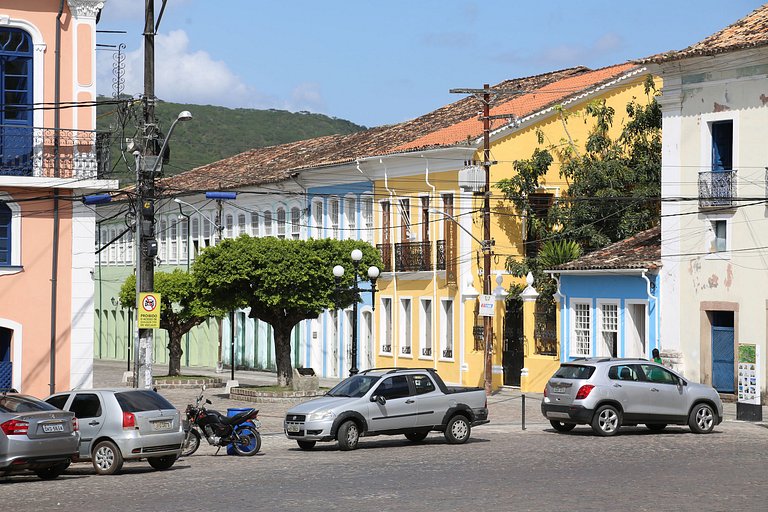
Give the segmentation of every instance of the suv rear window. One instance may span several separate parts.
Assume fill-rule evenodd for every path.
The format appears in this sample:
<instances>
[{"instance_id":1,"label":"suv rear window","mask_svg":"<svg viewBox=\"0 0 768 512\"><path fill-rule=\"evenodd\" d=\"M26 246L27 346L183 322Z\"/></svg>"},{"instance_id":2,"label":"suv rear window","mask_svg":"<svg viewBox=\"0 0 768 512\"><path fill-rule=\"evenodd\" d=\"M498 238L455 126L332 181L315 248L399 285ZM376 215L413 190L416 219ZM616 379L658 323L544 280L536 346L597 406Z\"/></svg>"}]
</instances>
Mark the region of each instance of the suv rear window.
<instances>
[{"instance_id":1,"label":"suv rear window","mask_svg":"<svg viewBox=\"0 0 768 512\"><path fill-rule=\"evenodd\" d=\"M138 390L134 391L128 391L114 394L123 412L139 412L155 410L161 410L174 409L173 405L169 403L166 399L156 392L148 390Z\"/></svg>"},{"instance_id":2,"label":"suv rear window","mask_svg":"<svg viewBox=\"0 0 768 512\"><path fill-rule=\"evenodd\" d=\"M556 378L585 380L590 378L595 371L595 367L582 365L562 365L557 371L554 376Z\"/></svg>"}]
</instances>

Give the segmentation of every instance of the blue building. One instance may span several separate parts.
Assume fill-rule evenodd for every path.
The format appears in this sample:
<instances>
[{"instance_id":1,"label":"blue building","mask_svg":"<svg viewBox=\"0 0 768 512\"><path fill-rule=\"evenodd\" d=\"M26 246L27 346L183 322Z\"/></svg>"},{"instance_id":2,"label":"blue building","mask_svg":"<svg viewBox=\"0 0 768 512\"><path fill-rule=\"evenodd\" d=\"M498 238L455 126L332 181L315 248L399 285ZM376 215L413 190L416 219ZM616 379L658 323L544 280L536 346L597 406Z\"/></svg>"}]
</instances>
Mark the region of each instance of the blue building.
<instances>
[{"instance_id":1,"label":"blue building","mask_svg":"<svg viewBox=\"0 0 768 512\"><path fill-rule=\"evenodd\" d=\"M649 358L654 347L661 350L659 308L660 228L655 227L547 271L559 283L556 298L559 302L560 318L560 360L565 361L580 357L634 357Z\"/></svg>"}]
</instances>

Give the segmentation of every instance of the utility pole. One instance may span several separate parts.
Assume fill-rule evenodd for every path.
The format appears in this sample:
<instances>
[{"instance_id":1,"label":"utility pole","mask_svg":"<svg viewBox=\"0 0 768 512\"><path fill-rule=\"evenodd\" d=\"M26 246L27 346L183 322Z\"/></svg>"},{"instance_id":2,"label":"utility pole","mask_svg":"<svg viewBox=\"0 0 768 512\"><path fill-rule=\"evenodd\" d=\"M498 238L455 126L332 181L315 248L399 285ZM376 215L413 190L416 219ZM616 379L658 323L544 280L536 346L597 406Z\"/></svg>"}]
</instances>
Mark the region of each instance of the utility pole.
<instances>
[{"instance_id":1,"label":"utility pole","mask_svg":"<svg viewBox=\"0 0 768 512\"><path fill-rule=\"evenodd\" d=\"M495 95L502 94L516 95L525 92L521 90L492 90L489 84L484 84L483 89L451 89L450 93L472 94L482 102L482 109L483 165L485 176L483 206L482 210L483 224L483 239L481 245L483 256L482 278L483 282L483 295L492 295L491 268L491 259L493 242L491 238L490 209L490 167L494 162L490 162L490 135L491 119L513 119L513 114L496 115L490 116L491 92ZM484 386L486 394L490 394L492 390L493 328L494 317L483 316L484 364Z\"/></svg>"},{"instance_id":2,"label":"utility pole","mask_svg":"<svg viewBox=\"0 0 768 512\"><path fill-rule=\"evenodd\" d=\"M158 135L155 114L155 68L154 47L155 23L154 0L145 0L144 57L143 132L144 141L143 154L138 163L137 201L138 205L137 220L137 243L138 247L137 264L137 301L139 293L154 291L154 259L157 253L157 242L154 236L155 171L159 168L154 159L163 157L158 154ZM153 329L138 329L139 343L136 352L138 358L143 361L143 371L137 377L135 382L141 384L136 387L150 388L152 384ZM137 311L141 305L137 304Z\"/></svg>"},{"instance_id":3,"label":"utility pole","mask_svg":"<svg viewBox=\"0 0 768 512\"><path fill-rule=\"evenodd\" d=\"M483 164L485 175L483 210L483 295L491 295L491 237L490 214L490 131L490 84L484 84L482 97L483 113L482 117L483 125ZM483 316L484 328L484 385L487 396L492 392L493 323L494 317Z\"/></svg>"}]
</instances>

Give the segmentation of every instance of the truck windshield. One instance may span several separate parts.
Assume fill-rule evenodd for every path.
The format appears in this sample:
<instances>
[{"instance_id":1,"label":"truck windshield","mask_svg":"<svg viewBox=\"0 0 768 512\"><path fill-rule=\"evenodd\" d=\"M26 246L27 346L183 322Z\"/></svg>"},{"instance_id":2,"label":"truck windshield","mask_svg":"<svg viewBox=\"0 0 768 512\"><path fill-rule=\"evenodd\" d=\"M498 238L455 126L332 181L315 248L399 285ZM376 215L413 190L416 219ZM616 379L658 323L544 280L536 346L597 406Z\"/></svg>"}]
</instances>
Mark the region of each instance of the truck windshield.
<instances>
[{"instance_id":1,"label":"truck windshield","mask_svg":"<svg viewBox=\"0 0 768 512\"><path fill-rule=\"evenodd\" d=\"M367 375L356 375L346 379L334 387L326 394L327 396L350 397L362 397L369 391L374 384L380 380L381 376Z\"/></svg>"}]
</instances>

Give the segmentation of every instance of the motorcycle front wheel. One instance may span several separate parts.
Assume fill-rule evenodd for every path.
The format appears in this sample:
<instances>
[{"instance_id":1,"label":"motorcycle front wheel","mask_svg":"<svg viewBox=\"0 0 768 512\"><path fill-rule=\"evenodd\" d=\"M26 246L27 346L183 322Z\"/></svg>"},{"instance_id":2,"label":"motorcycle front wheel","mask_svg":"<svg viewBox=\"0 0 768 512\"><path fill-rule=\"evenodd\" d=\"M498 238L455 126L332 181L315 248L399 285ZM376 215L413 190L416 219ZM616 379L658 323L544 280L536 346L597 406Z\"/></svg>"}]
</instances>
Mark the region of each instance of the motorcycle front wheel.
<instances>
[{"instance_id":1,"label":"motorcycle front wheel","mask_svg":"<svg viewBox=\"0 0 768 512\"><path fill-rule=\"evenodd\" d=\"M256 454L260 450L261 442L261 437L259 432L253 427L248 425L244 425L237 428L235 432L235 438L232 446L237 454L241 456L251 456Z\"/></svg>"},{"instance_id":2,"label":"motorcycle front wheel","mask_svg":"<svg viewBox=\"0 0 768 512\"><path fill-rule=\"evenodd\" d=\"M185 438L184 442L182 446L181 456L184 457L189 456L196 452L199 447L201 443L201 436L199 432L194 428L190 428L190 429Z\"/></svg>"}]
</instances>

